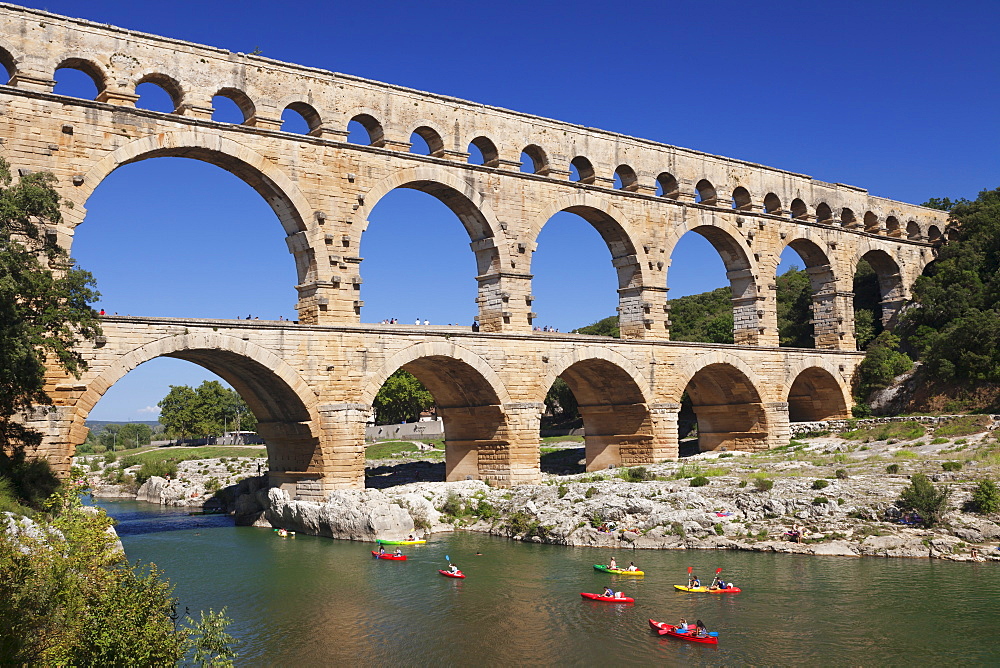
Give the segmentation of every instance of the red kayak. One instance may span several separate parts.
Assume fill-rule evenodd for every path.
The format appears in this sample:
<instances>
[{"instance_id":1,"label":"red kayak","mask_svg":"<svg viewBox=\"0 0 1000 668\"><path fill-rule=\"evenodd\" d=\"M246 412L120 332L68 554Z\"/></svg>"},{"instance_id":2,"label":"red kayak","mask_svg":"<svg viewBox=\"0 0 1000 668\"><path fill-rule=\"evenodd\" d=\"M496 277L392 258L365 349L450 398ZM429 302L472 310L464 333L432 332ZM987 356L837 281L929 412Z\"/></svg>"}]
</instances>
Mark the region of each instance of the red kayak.
<instances>
[{"instance_id":1,"label":"red kayak","mask_svg":"<svg viewBox=\"0 0 1000 668\"><path fill-rule=\"evenodd\" d=\"M439 568L438 572L442 575L448 577L462 579L466 577L460 570L456 574L446 570L440 570Z\"/></svg>"},{"instance_id":2,"label":"red kayak","mask_svg":"<svg viewBox=\"0 0 1000 668\"><path fill-rule=\"evenodd\" d=\"M407 559L406 555L396 555L392 553L381 553L381 554L376 551L372 551L372 556L378 559L393 560L404 561Z\"/></svg>"},{"instance_id":3,"label":"red kayak","mask_svg":"<svg viewBox=\"0 0 1000 668\"><path fill-rule=\"evenodd\" d=\"M590 593L580 593L581 596L586 599L597 601L617 603L634 603L634 599L629 597L611 597Z\"/></svg>"},{"instance_id":4,"label":"red kayak","mask_svg":"<svg viewBox=\"0 0 1000 668\"><path fill-rule=\"evenodd\" d=\"M694 635L693 630L679 631L676 626L648 619L651 629L657 631L660 636L668 636L682 640L705 644L718 644L717 635L710 635L701 637Z\"/></svg>"}]
</instances>

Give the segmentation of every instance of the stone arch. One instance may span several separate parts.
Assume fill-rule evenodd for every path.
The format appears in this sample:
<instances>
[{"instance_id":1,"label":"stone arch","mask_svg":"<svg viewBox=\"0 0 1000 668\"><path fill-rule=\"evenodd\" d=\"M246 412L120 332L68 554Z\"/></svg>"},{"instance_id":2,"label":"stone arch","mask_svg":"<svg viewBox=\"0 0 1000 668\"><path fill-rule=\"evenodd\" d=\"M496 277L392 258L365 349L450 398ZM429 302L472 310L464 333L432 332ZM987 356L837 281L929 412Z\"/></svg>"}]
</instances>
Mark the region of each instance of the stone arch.
<instances>
[{"instance_id":1,"label":"stone arch","mask_svg":"<svg viewBox=\"0 0 1000 668\"><path fill-rule=\"evenodd\" d=\"M886 234L891 237L901 237L903 233L899 222L896 216L891 215L886 218L885 226L886 228Z\"/></svg>"},{"instance_id":2,"label":"stone arch","mask_svg":"<svg viewBox=\"0 0 1000 668\"><path fill-rule=\"evenodd\" d=\"M17 64L20 60L4 47L0 46L0 66L6 71L8 76L3 82L4 85L12 85L8 82L15 80L18 69Z\"/></svg>"},{"instance_id":3,"label":"stone arch","mask_svg":"<svg viewBox=\"0 0 1000 668\"><path fill-rule=\"evenodd\" d=\"M223 87L216 92L212 97L223 97L228 99L236 104L243 116L242 124L248 124L256 117L256 107L252 100L243 90L233 87Z\"/></svg>"},{"instance_id":4,"label":"stone arch","mask_svg":"<svg viewBox=\"0 0 1000 668\"><path fill-rule=\"evenodd\" d=\"M638 178L634 170L628 164L621 164L616 168L615 173L620 183L619 189L626 191L633 192L637 191L639 186L638 182Z\"/></svg>"},{"instance_id":5,"label":"stone arch","mask_svg":"<svg viewBox=\"0 0 1000 668\"><path fill-rule=\"evenodd\" d=\"M83 204L111 172L127 164L155 157L181 157L202 160L232 173L253 188L270 205L288 236L289 250L295 259L298 284L306 283L315 272L315 258L312 250L305 241L306 219L312 210L304 196L286 174L263 156L226 137L192 131L180 131L158 134L133 141L106 155L92 166L84 176L84 184L67 195L77 206L67 211L65 218L71 229L82 222L86 212ZM300 319L308 319L304 313L300 313Z\"/></svg>"},{"instance_id":6,"label":"stone arch","mask_svg":"<svg viewBox=\"0 0 1000 668\"><path fill-rule=\"evenodd\" d=\"M170 98L173 104L175 113L180 108L183 103L184 97L184 92L179 82L174 78L159 72L150 72L144 74L136 80L132 90L138 95L137 89L141 84L150 83L162 89Z\"/></svg>"},{"instance_id":7,"label":"stone arch","mask_svg":"<svg viewBox=\"0 0 1000 668\"><path fill-rule=\"evenodd\" d=\"M745 187L739 186L733 191L732 200L732 204L734 209L742 211L751 211L753 207L751 195Z\"/></svg>"},{"instance_id":8,"label":"stone arch","mask_svg":"<svg viewBox=\"0 0 1000 668\"><path fill-rule=\"evenodd\" d=\"M297 100L291 102L284 106L283 110L290 110L298 114L305 122L308 128L307 134L314 136L321 136L322 130L322 119L318 111L312 105L302 101Z\"/></svg>"},{"instance_id":9,"label":"stone arch","mask_svg":"<svg viewBox=\"0 0 1000 668\"><path fill-rule=\"evenodd\" d=\"M883 327L887 329L893 326L907 296L907 287L902 279L903 271L899 262L873 239L859 246L851 266L856 268L860 260L864 259L872 268L878 279L882 310L881 319Z\"/></svg>"},{"instance_id":10,"label":"stone arch","mask_svg":"<svg viewBox=\"0 0 1000 668\"><path fill-rule=\"evenodd\" d=\"M908 239L913 240L922 240L922 233L921 229L919 225L916 221L911 220L907 223L906 230L906 234Z\"/></svg>"},{"instance_id":11,"label":"stone arch","mask_svg":"<svg viewBox=\"0 0 1000 668\"><path fill-rule=\"evenodd\" d=\"M428 155L432 157L442 157L444 154L444 142L442 133L433 127L427 121L421 121L421 124L412 131L411 135L415 134L426 142L428 149Z\"/></svg>"},{"instance_id":12,"label":"stone arch","mask_svg":"<svg viewBox=\"0 0 1000 668\"><path fill-rule=\"evenodd\" d=\"M765 387L755 372L740 359L726 352L716 351L693 359L675 372L678 379L675 401L680 404L682 392L686 391L691 401L698 426L699 450L766 450L770 444L768 408L758 387Z\"/></svg>"},{"instance_id":13,"label":"stone arch","mask_svg":"<svg viewBox=\"0 0 1000 668\"><path fill-rule=\"evenodd\" d=\"M656 454L652 419L645 391L649 384L641 372L628 360L615 351L586 346L547 365L549 369L537 391L537 396L543 398L557 377L563 378L575 396L584 423L587 470L592 471L605 469L611 466L646 464L665 458Z\"/></svg>"},{"instance_id":14,"label":"stone arch","mask_svg":"<svg viewBox=\"0 0 1000 668\"><path fill-rule=\"evenodd\" d=\"M849 408L852 402L849 384L843 380L840 370L832 362L816 358L810 358L800 362L789 369L784 383L789 410L789 422L807 422L832 419L846 419L850 417Z\"/></svg>"},{"instance_id":15,"label":"stone arch","mask_svg":"<svg viewBox=\"0 0 1000 668\"><path fill-rule=\"evenodd\" d=\"M195 333L166 337L135 348L119 358L87 384L87 388L75 405L72 433L83 435L85 419L106 390L137 366L158 357L170 357L195 363L223 378L242 396L258 419L258 432L266 440L271 471L322 471L325 463L322 451L319 447L320 435L317 397L294 369L272 352L248 341L217 333Z\"/></svg>"},{"instance_id":16,"label":"stone arch","mask_svg":"<svg viewBox=\"0 0 1000 668\"><path fill-rule=\"evenodd\" d=\"M435 197L451 210L461 222L469 236L476 260L480 310L479 321L483 331L500 331L510 321L499 306L504 286L501 271L512 263L511 250L506 243L497 241L503 238L499 221L484 195L477 191L472 183L457 176L450 170L437 165L428 164L399 170L376 184L365 194L359 216L366 221L372 210L385 195L397 188L407 188L421 191ZM350 243L359 249L364 228L360 228Z\"/></svg>"},{"instance_id":17,"label":"stone arch","mask_svg":"<svg viewBox=\"0 0 1000 668\"><path fill-rule=\"evenodd\" d=\"M857 222L855 214L850 208L844 207L841 211L840 219L842 227L848 228L852 228L856 226Z\"/></svg>"},{"instance_id":18,"label":"stone arch","mask_svg":"<svg viewBox=\"0 0 1000 668\"><path fill-rule=\"evenodd\" d=\"M769 214L776 215L782 215L782 206L780 198L774 192L770 192L765 195L763 202L764 211Z\"/></svg>"},{"instance_id":19,"label":"stone arch","mask_svg":"<svg viewBox=\"0 0 1000 668\"><path fill-rule=\"evenodd\" d=\"M807 230L803 235L789 240L785 246L794 249L803 261L809 278L812 297L812 320L814 347L818 348L835 349L840 347L839 325L845 317L837 300L837 276L827 253L823 250L822 241L813 239Z\"/></svg>"},{"instance_id":20,"label":"stone arch","mask_svg":"<svg viewBox=\"0 0 1000 668\"><path fill-rule=\"evenodd\" d=\"M715 186L706 179L702 179L695 185L696 198L699 203L710 206L713 206L717 204L717 192Z\"/></svg>"},{"instance_id":21,"label":"stone arch","mask_svg":"<svg viewBox=\"0 0 1000 668\"><path fill-rule=\"evenodd\" d=\"M864 215L863 220L864 231L871 234L877 234L880 232L881 226L876 214L871 211L867 211Z\"/></svg>"},{"instance_id":22,"label":"stone arch","mask_svg":"<svg viewBox=\"0 0 1000 668\"><path fill-rule=\"evenodd\" d=\"M537 452L526 462L519 450L516 436L510 426L506 408L511 400L502 381L483 359L474 353L449 342L438 341L414 344L392 355L368 379L362 392L362 402L370 406L384 381L398 369L404 369L421 381L434 397L438 414L444 422L445 434L446 480L481 479L494 481L500 484L510 484L515 476L514 466L530 464L528 478L537 480L538 462Z\"/></svg>"},{"instance_id":23,"label":"stone arch","mask_svg":"<svg viewBox=\"0 0 1000 668\"><path fill-rule=\"evenodd\" d=\"M809 215L807 207L803 200L796 198L792 200L790 207L790 215L792 219L801 220L807 219Z\"/></svg>"},{"instance_id":24,"label":"stone arch","mask_svg":"<svg viewBox=\"0 0 1000 668\"><path fill-rule=\"evenodd\" d=\"M53 76L58 69L71 69L80 71L87 75L94 83L97 91L97 98L101 97L107 87L107 76L103 68L98 64L86 56L71 55L61 58L53 71Z\"/></svg>"},{"instance_id":25,"label":"stone arch","mask_svg":"<svg viewBox=\"0 0 1000 668\"><path fill-rule=\"evenodd\" d=\"M663 172L657 176L656 182L659 195L667 199L677 200L680 194L679 183L676 177L669 173Z\"/></svg>"},{"instance_id":26,"label":"stone arch","mask_svg":"<svg viewBox=\"0 0 1000 668\"><path fill-rule=\"evenodd\" d=\"M524 147L522 154L527 155L532 163L532 173L540 175L549 175L551 167L546 152L539 146L535 144L531 144Z\"/></svg>"},{"instance_id":27,"label":"stone arch","mask_svg":"<svg viewBox=\"0 0 1000 668\"><path fill-rule=\"evenodd\" d=\"M674 225L666 241L665 251L668 257L672 257L678 242L685 233L694 232L705 238L719 254L725 266L731 286L734 316L734 343L744 345L757 345L761 334L761 317L758 313L757 303L761 290L758 284L759 272L755 261L749 253L743 236L737 228L722 218L706 212L706 216L692 216L685 218L682 224ZM667 276L669 290L669 270Z\"/></svg>"},{"instance_id":28,"label":"stone arch","mask_svg":"<svg viewBox=\"0 0 1000 668\"><path fill-rule=\"evenodd\" d=\"M603 198L590 193L578 191L559 198L542 211L530 228L531 240L534 245L544 225L557 213L563 211L578 215L595 228L608 247L618 278L619 308L619 324L622 338L640 338L645 335L644 310L642 303L642 294L648 283L643 266L639 261L636 249L640 246L636 241L639 237L638 232L632 229L623 213Z\"/></svg>"},{"instance_id":29,"label":"stone arch","mask_svg":"<svg viewBox=\"0 0 1000 668\"><path fill-rule=\"evenodd\" d=\"M482 165L486 167L499 167L499 152L495 143L487 137L481 135L472 139L469 144L479 150L483 159Z\"/></svg>"},{"instance_id":30,"label":"stone arch","mask_svg":"<svg viewBox=\"0 0 1000 668\"><path fill-rule=\"evenodd\" d=\"M596 182L596 172L590 160L583 156L575 156L570 162L570 166L576 168L578 176L577 183L592 184Z\"/></svg>"},{"instance_id":31,"label":"stone arch","mask_svg":"<svg viewBox=\"0 0 1000 668\"><path fill-rule=\"evenodd\" d=\"M933 243L937 243L942 241L942 236L941 229L935 225L931 225L928 229L928 240Z\"/></svg>"},{"instance_id":32,"label":"stone arch","mask_svg":"<svg viewBox=\"0 0 1000 668\"><path fill-rule=\"evenodd\" d=\"M823 201L816 208L816 221L819 223L829 225L833 223L833 215L831 207Z\"/></svg>"},{"instance_id":33,"label":"stone arch","mask_svg":"<svg viewBox=\"0 0 1000 668\"><path fill-rule=\"evenodd\" d=\"M364 128L368 135L369 140L368 145L376 147L385 147L385 134L383 126L377 119L375 114L369 110L357 110L348 119L347 126L352 122L357 122Z\"/></svg>"}]
</instances>

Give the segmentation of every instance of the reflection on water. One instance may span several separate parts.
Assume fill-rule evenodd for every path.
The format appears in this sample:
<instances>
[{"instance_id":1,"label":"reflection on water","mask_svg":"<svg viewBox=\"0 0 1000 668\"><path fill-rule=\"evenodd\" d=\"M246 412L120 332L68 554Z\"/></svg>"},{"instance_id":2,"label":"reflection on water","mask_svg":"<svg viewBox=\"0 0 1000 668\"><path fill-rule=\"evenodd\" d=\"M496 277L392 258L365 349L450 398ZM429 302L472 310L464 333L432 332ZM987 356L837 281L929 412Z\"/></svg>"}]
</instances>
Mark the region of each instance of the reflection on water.
<instances>
[{"instance_id":1,"label":"reflection on water","mask_svg":"<svg viewBox=\"0 0 1000 668\"><path fill-rule=\"evenodd\" d=\"M1000 588L995 564L959 564L922 560L857 559L706 551L617 551L522 544L475 534L444 535L422 546L406 547L408 562L371 559L371 545L304 536L281 540L272 530L233 526L226 516L187 516L186 511L134 503L103 503L116 518L130 560L155 561L175 584L180 604L193 610L226 607L234 623L230 631L241 640L239 665L561 665L657 664L728 665L899 665L939 661L958 666L1000 662L1000 617L995 604ZM702 619L721 635L718 648L657 637L646 624L649 618L667 621ZM689 565L705 580L718 567L745 592L738 595L685 594L671 587L686 580ZM649 574L644 578L618 578L594 571L591 564L606 562L613 553L619 562L632 559ZM606 583L637 600L633 606L584 602L579 592L598 592ZM446 554L469 576L466 580L447 579L436 572L447 565ZM940 631L944 625L971 630L964 639Z\"/></svg>"}]
</instances>

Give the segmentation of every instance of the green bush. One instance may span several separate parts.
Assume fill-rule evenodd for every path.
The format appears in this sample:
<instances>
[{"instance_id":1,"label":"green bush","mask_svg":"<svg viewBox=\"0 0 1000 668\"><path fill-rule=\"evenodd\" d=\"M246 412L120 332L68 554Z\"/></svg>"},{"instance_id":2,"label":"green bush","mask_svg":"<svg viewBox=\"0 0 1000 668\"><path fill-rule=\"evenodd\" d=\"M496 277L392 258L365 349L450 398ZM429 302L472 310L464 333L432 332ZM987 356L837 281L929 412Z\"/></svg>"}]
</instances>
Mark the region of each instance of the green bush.
<instances>
[{"instance_id":1,"label":"green bush","mask_svg":"<svg viewBox=\"0 0 1000 668\"><path fill-rule=\"evenodd\" d=\"M486 500L480 500L477 505L472 511L473 515L482 520L493 520L499 516L499 512L495 509L493 505Z\"/></svg>"},{"instance_id":2,"label":"green bush","mask_svg":"<svg viewBox=\"0 0 1000 668\"><path fill-rule=\"evenodd\" d=\"M872 417L872 412L871 407L866 402L856 402L852 407L851 411L852 413L852 417L862 419Z\"/></svg>"},{"instance_id":3,"label":"green bush","mask_svg":"<svg viewBox=\"0 0 1000 668\"><path fill-rule=\"evenodd\" d=\"M838 469L834 472L837 479L844 480L848 479L849 475L846 469Z\"/></svg>"},{"instance_id":4,"label":"green bush","mask_svg":"<svg viewBox=\"0 0 1000 668\"><path fill-rule=\"evenodd\" d=\"M558 498L563 498L568 492L568 486L566 485L559 485L557 495L558 493Z\"/></svg>"},{"instance_id":5,"label":"green bush","mask_svg":"<svg viewBox=\"0 0 1000 668\"><path fill-rule=\"evenodd\" d=\"M144 462L134 476L137 484L141 485L154 475L163 478L172 477L176 477L177 473L177 462L170 460L163 460L159 461L148 461ZM123 467L125 461L123 458Z\"/></svg>"},{"instance_id":6,"label":"green bush","mask_svg":"<svg viewBox=\"0 0 1000 668\"><path fill-rule=\"evenodd\" d=\"M770 491L773 487L774 481L767 478L759 477L754 479L754 484L755 488L759 491Z\"/></svg>"},{"instance_id":7,"label":"green bush","mask_svg":"<svg viewBox=\"0 0 1000 668\"><path fill-rule=\"evenodd\" d=\"M900 468L898 464L893 463L886 467L886 472L890 474L897 474Z\"/></svg>"},{"instance_id":8,"label":"green bush","mask_svg":"<svg viewBox=\"0 0 1000 668\"><path fill-rule=\"evenodd\" d=\"M446 515L453 517L460 517L464 515L466 510L461 497L456 492L450 492L447 498L439 509L439 511Z\"/></svg>"},{"instance_id":9,"label":"green bush","mask_svg":"<svg viewBox=\"0 0 1000 668\"><path fill-rule=\"evenodd\" d=\"M818 496L813 499L812 504L817 506L820 505L825 505L828 503L828 499L822 496Z\"/></svg>"},{"instance_id":10,"label":"green bush","mask_svg":"<svg viewBox=\"0 0 1000 668\"><path fill-rule=\"evenodd\" d=\"M709 484L709 479L704 476L697 476L692 478L689 483L691 487L698 487L705 486Z\"/></svg>"},{"instance_id":11,"label":"green bush","mask_svg":"<svg viewBox=\"0 0 1000 668\"><path fill-rule=\"evenodd\" d=\"M640 466L621 470L618 474L620 478L628 482L641 482L651 480L655 480L656 476L648 471L645 467Z\"/></svg>"},{"instance_id":12,"label":"green bush","mask_svg":"<svg viewBox=\"0 0 1000 668\"><path fill-rule=\"evenodd\" d=\"M899 351L899 337L885 330L869 345L865 357L857 369L854 379L857 395L866 401L874 391L888 387L894 378L910 370L914 364L908 355Z\"/></svg>"},{"instance_id":13,"label":"green bush","mask_svg":"<svg viewBox=\"0 0 1000 668\"><path fill-rule=\"evenodd\" d=\"M812 484L811 488L815 490L820 490L825 488L829 485L828 481L821 479L816 479Z\"/></svg>"},{"instance_id":14,"label":"green bush","mask_svg":"<svg viewBox=\"0 0 1000 668\"><path fill-rule=\"evenodd\" d=\"M741 488L745 488L747 485L747 480L742 480L738 483L738 487Z\"/></svg>"},{"instance_id":15,"label":"green bush","mask_svg":"<svg viewBox=\"0 0 1000 668\"><path fill-rule=\"evenodd\" d=\"M924 474L914 474L911 478L911 484L903 489L897 504L905 510L915 510L921 515L924 525L930 527L939 521L941 515L947 507L948 489L937 490Z\"/></svg>"},{"instance_id":16,"label":"green bush","mask_svg":"<svg viewBox=\"0 0 1000 668\"><path fill-rule=\"evenodd\" d=\"M949 441L949 439L941 437L935 437L930 441L930 445L938 445L942 444L950 442Z\"/></svg>"},{"instance_id":17,"label":"green bush","mask_svg":"<svg viewBox=\"0 0 1000 668\"><path fill-rule=\"evenodd\" d=\"M963 463L959 461L945 461L941 463L943 471L958 471L962 469Z\"/></svg>"},{"instance_id":18,"label":"green bush","mask_svg":"<svg viewBox=\"0 0 1000 668\"><path fill-rule=\"evenodd\" d=\"M723 452L719 454L718 458L720 459L725 458L729 458L734 456L733 453L729 452Z\"/></svg>"},{"instance_id":19,"label":"green bush","mask_svg":"<svg viewBox=\"0 0 1000 668\"><path fill-rule=\"evenodd\" d=\"M838 498L837 501L838 505L843 505L846 503L845 499L841 497L842 498Z\"/></svg>"},{"instance_id":20,"label":"green bush","mask_svg":"<svg viewBox=\"0 0 1000 668\"><path fill-rule=\"evenodd\" d=\"M585 493L585 498L591 498L597 494L598 494L598 490L594 487L589 487Z\"/></svg>"},{"instance_id":21,"label":"green bush","mask_svg":"<svg viewBox=\"0 0 1000 668\"><path fill-rule=\"evenodd\" d=\"M977 487L973 492L970 502L965 506L968 511L984 514L994 513L1000 511L1000 488L990 480L985 480L978 483Z\"/></svg>"},{"instance_id":22,"label":"green bush","mask_svg":"<svg viewBox=\"0 0 1000 668\"><path fill-rule=\"evenodd\" d=\"M724 535L724 529L722 525L722 523L718 523L714 525L714 530L717 535Z\"/></svg>"}]
</instances>

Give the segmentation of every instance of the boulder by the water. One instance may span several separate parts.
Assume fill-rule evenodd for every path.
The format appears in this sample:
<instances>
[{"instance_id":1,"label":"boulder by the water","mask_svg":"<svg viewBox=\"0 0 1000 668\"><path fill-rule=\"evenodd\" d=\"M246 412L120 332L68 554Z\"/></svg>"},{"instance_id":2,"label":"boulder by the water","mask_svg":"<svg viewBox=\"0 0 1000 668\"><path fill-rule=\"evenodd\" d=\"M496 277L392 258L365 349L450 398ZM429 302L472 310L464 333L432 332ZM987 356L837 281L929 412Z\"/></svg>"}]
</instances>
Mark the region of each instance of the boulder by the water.
<instances>
[{"instance_id":1,"label":"boulder by the water","mask_svg":"<svg viewBox=\"0 0 1000 668\"><path fill-rule=\"evenodd\" d=\"M339 490L331 492L323 504L292 500L287 493L279 488L273 488L267 491L264 515L271 525L297 532L328 537L364 541L373 541L380 539L399 540L414 532L414 524L409 512L398 504L390 502L389 498L381 492L373 489L357 490Z\"/></svg>"}]
</instances>

